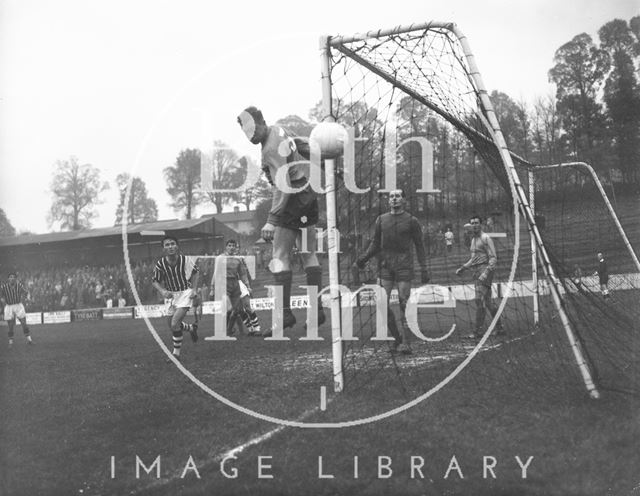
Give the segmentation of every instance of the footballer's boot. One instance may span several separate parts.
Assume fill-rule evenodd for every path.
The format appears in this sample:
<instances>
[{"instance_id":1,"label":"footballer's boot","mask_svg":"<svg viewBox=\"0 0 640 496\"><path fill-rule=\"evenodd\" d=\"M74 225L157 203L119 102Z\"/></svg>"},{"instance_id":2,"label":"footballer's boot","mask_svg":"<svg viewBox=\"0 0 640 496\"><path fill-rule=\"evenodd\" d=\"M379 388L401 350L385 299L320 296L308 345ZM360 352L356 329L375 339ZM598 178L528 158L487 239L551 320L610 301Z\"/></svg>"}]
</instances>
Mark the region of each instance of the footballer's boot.
<instances>
[{"instance_id":1,"label":"footballer's boot","mask_svg":"<svg viewBox=\"0 0 640 496\"><path fill-rule=\"evenodd\" d=\"M482 338L484 334L482 330L475 330L473 333L467 336L466 335L466 339L477 341L480 341Z\"/></svg>"},{"instance_id":2,"label":"footballer's boot","mask_svg":"<svg viewBox=\"0 0 640 496\"><path fill-rule=\"evenodd\" d=\"M260 336L261 334L261 329L257 316L254 318L250 318L249 321L249 325L246 326L248 330L248 336Z\"/></svg>"},{"instance_id":3,"label":"footballer's boot","mask_svg":"<svg viewBox=\"0 0 640 496\"><path fill-rule=\"evenodd\" d=\"M179 362L181 362L181 356L173 353L172 352L172 356ZM165 360L166 363L172 363L172 362L171 358L167 357Z\"/></svg>"},{"instance_id":4,"label":"footballer's boot","mask_svg":"<svg viewBox=\"0 0 640 496\"><path fill-rule=\"evenodd\" d=\"M197 323L193 323L192 325L191 323L190 333L191 339L194 343L198 341L199 338L198 333L198 325Z\"/></svg>"},{"instance_id":5,"label":"footballer's boot","mask_svg":"<svg viewBox=\"0 0 640 496\"><path fill-rule=\"evenodd\" d=\"M318 326L322 325L326 320L326 315L325 315L323 307L319 304L318 311Z\"/></svg>"},{"instance_id":6,"label":"footballer's boot","mask_svg":"<svg viewBox=\"0 0 640 496\"><path fill-rule=\"evenodd\" d=\"M507 333L502 324L502 322L498 322L495 329L494 335L498 337L502 337L506 336Z\"/></svg>"},{"instance_id":7,"label":"footballer's boot","mask_svg":"<svg viewBox=\"0 0 640 496\"><path fill-rule=\"evenodd\" d=\"M297 322L296 318L292 312L290 308L283 308L283 324L282 322L283 331L293 327ZM263 337L270 337L273 333L272 328L265 330L262 334Z\"/></svg>"},{"instance_id":8,"label":"footballer's boot","mask_svg":"<svg viewBox=\"0 0 640 496\"><path fill-rule=\"evenodd\" d=\"M410 346L406 343L402 343L398 346L397 351L400 353L404 355L408 355L412 354L412 350Z\"/></svg>"},{"instance_id":9,"label":"footballer's boot","mask_svg":"<svg viewBox=\"0 0 640 496\"><path fill-rule=\"evenodd\" d=\"M326 315L322 306L318 307L317 319L317 323L318 327L325 323L326 319ZM304 329L306 333L306 331L308 327L308 322L304 324Z\"/></svg>"},{"instance_id":10,"label":"footballer's boot","mask_svg":"<svg viewBox=\"0 0 640 496\"><path fill-rule=\"evenodd\" d=\"M289 328L292 328L296 323L296 318L292 312L290 308L284 308L283 311L283 329L285 330Z\"/></svg>"}]
</instances>

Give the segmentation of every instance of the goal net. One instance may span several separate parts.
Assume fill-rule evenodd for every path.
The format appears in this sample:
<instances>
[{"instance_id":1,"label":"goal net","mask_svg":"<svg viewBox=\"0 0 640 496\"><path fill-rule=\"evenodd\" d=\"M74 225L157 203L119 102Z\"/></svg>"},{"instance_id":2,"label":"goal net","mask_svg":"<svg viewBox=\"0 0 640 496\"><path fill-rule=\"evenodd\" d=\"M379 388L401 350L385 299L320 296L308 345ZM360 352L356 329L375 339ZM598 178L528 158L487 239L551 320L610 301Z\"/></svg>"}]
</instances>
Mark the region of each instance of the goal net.
<instances>
[{"instance_id":1,"label":"goal net","mask_svg":"<svg viewBox=\"0 0 640 496\"><path fill-rule=\"evenodd\" d=\"M565 306L590 359L597 382L602 389L638 392L637 370L640 364L637 347L640 313L637 303L640 297L640 264L632 243L638 241L637 198L624 193L616 196L612 185L603 185L595 172L588 164L579 162L542 166L530 166L525 181L534 201L534 208L543 240L563 285ZM606 264L601 266L600 259Z\"/></svg>"},{"instance_id":2,"label":"goal net","mask_svg":"<svg viewBox=\"0 0 640 496\"><path fill-rule=\"evenodd\" d=\"M334 222L340 234L340 251L331 283L351 288L351 295L341 297L342 314L350 307L356 340L343 341L339 371L349 394L376 394L385 386L380 409L398 406L408 398L426 398L461 373L477 387L528 395L531 390L552 392L585 391L596 398L601 387L616 388L624 376L625 389L638 392L637 376L638 364L631 351L637 344L637 320L623 302L614 309L594 292L578 300L567 271L574 259L562 257L578 242L578 229L562 231L551 241L549 220L541 236L528 200L527 183L522 183L518 166L530 165L509 153L466 39L454 24L436 22L353 35L323 39L323 102L325 118L339 122L349 130L352 145L335 164L335 191L327 193L327 201L335 206L335 219L330 218L334 209L327 206L328 226ZM431 283L418 291L420 273L416 265L412 300L418 303L417 324L425 339L412 338L412 355L391 354L389 342L375 340L378 304L373 286L381 269L375 258L361 271L353 266L371 241L377 216L389 211L386 192L399 187L406 193L406 210L418 219L422 227ZM456 275L456 269L469 259L470 232L467 224L472 214L483 217L483 229L491 235L497 249L498 263L492 288L498 315L486 315L483 326L484 338L479 342L467 339L477 321L473 278ZM638 269L628 264L625 270L610 264L612 300L618 298L614 273L628 273L624 287L629 297L638 296ZM402 325L396 292L391 293L389 308L398 327ZM539 284L537 289L532 273L531 238L537 248ZM595 262L596 246L580 246L591 273ZM620 366L611 372L601 363L619 358ZM626 330L613 340L613 321ZM499 321L506 330L504 338L495 334ZM603 341L607 341L608 357L601 356ZM592 279L584 277L592 290ZM546 249L547 238L554 248ZM612 225L611 217L601 223ZM539 206L548 200L540 196ZM597 312L597 319L586 312Z\"/></svg>"}]
</instances>

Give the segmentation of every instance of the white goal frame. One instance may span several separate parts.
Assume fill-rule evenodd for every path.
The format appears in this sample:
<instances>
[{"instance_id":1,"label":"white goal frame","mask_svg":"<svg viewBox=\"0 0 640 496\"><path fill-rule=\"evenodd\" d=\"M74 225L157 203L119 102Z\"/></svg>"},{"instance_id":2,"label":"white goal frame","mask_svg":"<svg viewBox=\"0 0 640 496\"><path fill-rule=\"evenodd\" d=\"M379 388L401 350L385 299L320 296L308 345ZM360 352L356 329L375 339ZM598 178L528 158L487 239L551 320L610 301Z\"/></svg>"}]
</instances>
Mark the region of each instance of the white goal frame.
<instances>
[{"instance_id":1,"label":"white goal frame","mask_svg":"<svg viewBox=\"0 0 640 496\"><path fill-rule=\"evenodd\" d=\"M332 108L331 59L331 49L342 44L432 28L448 30L460 43L469 69L468 75L480 104L479 114L485 119L485 124L499 153L514 188L519 206L527 222L541 261L544 274L548 281L553 300L585 386L591 398L599 398L599 393L579 342L564 308L561 283L556 275L541 237L526 193L520 181L480 73L466 37L455 23L434 21L372 31L351 36L322 37L320 41L323 106L323 120L334 120ZM336 215L335 164L333 160L326 160L325 165L327 217L327 229L330 234L329 241L329 262L331 301L331 322L333 346L334 390L338 392L343 390L344 382L342 363L340 300L339 287L338 254L332 247L337 246L335 238L337 221ZM417 96L415 92L381 71L375 73L412 97ZM418 97L418 100L424 103L426 99Z\"/></svg>"}]
</instances>

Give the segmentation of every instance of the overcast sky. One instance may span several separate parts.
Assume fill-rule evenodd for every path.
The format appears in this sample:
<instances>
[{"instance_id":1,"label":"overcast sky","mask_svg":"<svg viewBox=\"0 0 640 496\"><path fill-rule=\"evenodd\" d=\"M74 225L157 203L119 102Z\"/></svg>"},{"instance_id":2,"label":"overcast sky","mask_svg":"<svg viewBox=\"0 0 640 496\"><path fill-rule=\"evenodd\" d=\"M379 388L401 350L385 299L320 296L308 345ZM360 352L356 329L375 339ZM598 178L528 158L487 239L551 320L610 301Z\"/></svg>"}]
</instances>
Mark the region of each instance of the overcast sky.
<instances>
[{"instance_id":1,"label":"overcast sky","mask_svg":"<svg viewBox=\"0 0 640 496\"><path fill-rule=\"evenodd\" d=\"M347 1L297 2L281 0L216 2L208 1L56 0L0 0L0 205L16 229L42 233L50 230L45 219L52 200L49 191L54 162L74 156L97 167L113 186L105 196L93 227L113 226L118 195L114 183L117 173L128 172L142 177L159 207L161 219L179 217L168 205L162 169L173 164L181 148L201 146L204 137L223 140L242 153L258 156L258 148L249 146L234 118L249 103L261 106L269 122L294 113L308 119L308 111L321 97L318 40L322 34L348 34L430 20L455 21L468 38L487 87L527 101L554 92L546 79L556 49L584 31L597 39L597 29L615 17L627 20L640 13L639 0L441 0ZM198 215L213 209L199 208Z\"/></svg>"}]
</instances>

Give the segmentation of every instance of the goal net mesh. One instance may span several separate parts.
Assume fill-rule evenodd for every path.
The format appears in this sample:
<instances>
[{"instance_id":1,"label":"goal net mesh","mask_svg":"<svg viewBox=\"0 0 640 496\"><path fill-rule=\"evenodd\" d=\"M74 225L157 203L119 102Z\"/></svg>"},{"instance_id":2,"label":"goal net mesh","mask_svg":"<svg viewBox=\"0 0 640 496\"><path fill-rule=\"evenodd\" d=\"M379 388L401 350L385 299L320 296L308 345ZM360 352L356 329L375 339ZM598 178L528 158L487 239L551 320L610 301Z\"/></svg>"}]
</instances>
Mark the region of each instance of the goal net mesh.
<instances>
[{"instance_id":1,"label":"goal net mesh","mask_svg":"<svg viewBox=\"0 0 640 496\"><path fill-rule=\"evenodd\" d=\"M336 202L337 227L341 235L338 282L354 290L375 282L381 268L375 258L361 271L353 265L371 241L377 216L388 211L385 172L392 154L395 158L396 187L405 190L407 211L417 218L422 227L431 285L419 296L418 323L427 341L412 338L412 355L391 354L389 343L372 340L376 330L376 308L373 292L364 290L351 302L341 302L353 306L353 330L357 340L343 342L343 367L346 387L352 394L375 394L384 386L386 393L380 403L381 409L401 404L408 397L427 395L459 373L476 387L514 394L584 392L584 387L547 285L543 283L537 324L534 317L531 253L528 225L515 198L514 180L497 147L460 41L448 26L434 25L412 30L366 37L330 39L331 116L353 132L354 149L337 161ZM616 388L623 375L626 389L638 392L637 378L638 364L631 351L637 346L637 321L623 302L615 308L600 298L589 279L589 296L570 290L571 281L562 279L571 304L570 318L602 386ZM469 216L478 214L483 218L483 229L493 237L499 259L492 292L496 305L507 296L500 319L508 334L498 339L495 330L480 344L467 339L477 322L473 279L455 275L456 269L469 259ZM550 234L557 218L548 219L544 238L552 245L552 262L563 279L573 262L571 246L577 243L579 227ZM433 191L423 193L424 143L415 138L424 138L433 145ZM580 247L585 272L594 272L596 245ZM349 154L353 153L355 185L368 191L355 193L347 185ZM611 262L611 300L619 298L613 273L619 271L635 272L631 264L619 269ZM603 340L611 352L606 356L620 365L614 372L603 366ZM628 296L638 298L637 273L627 278ZM390 306L400 327L400 314L395 291ZM617 332L612 323L626 330L619 343L610 340ZM584 219L584 236L601 235L589 229L590 221ZM487 313L483 331L498 322ZM413 287L419 286L419 270L416 263ZM453 244L446 243L446 230L453 232ZM600 221L610 229L611 218ZM388 147L393 138L397 147ZM524 164L515 156L516 165Z\"/></svg>"}]
</instances>

